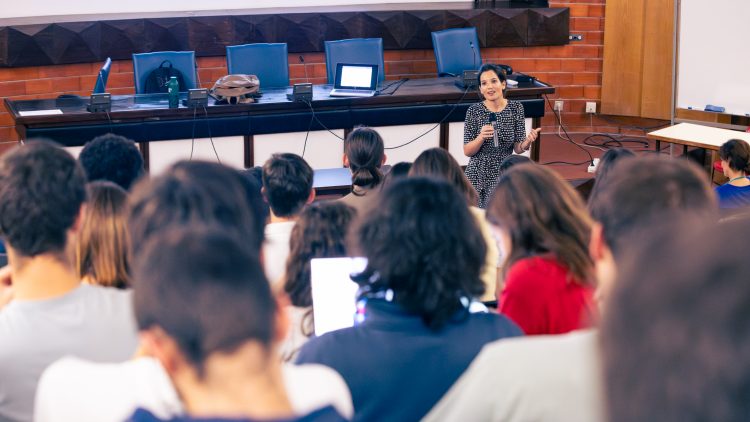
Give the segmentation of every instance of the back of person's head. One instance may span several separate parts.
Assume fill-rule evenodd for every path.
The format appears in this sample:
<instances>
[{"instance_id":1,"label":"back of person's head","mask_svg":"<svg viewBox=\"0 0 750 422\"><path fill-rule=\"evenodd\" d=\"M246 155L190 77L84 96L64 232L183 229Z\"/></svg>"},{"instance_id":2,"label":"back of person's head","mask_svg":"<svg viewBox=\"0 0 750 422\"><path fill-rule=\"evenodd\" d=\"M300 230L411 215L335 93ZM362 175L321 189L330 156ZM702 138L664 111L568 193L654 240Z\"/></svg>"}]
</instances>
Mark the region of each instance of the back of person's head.
<instances>
[{"instance_id":1,"label":"back of person's head","mask_svg":"<svg viewBox=\"0 0 750 422\"><path fill-rule=\"evenodd\" d=\"M536 255L551 253L582 283L591 282L592 261L588 253L588 245L591 228L591 220L581 198L572 187L552 170L543 166L533 165L520 165L503 174L500 178L487 210L488 221L509 233L512 248L505 265L506 270L519 260Z\"/></svg>"},{"instance_id":2,"label":"back of person's head","mask_svg":"<svg viewBox=\"0 0 750 422\"><path fill-rule=\"evenodd\" d=\"M409 176L434 177L444 179L453 185L465 198L468 204L476 206L478 202L478 194L465 175L459 164L447 150L440 148L431 148L424 151L416 158L409 171Z\"/></svg>"},{"instance_id":3,"label":"back of person's head","mask_svg":"<svg viewBox=\"0 0 750 422\"><path fill-rule=\"evenodd\" d=\"M380 185L382 190L391 184L400 179L408 177L408 174L413 163L407 162L398 162L390 167L390 169L384 176L384 178Z\"/></svg>"},{"instance_id":4,"label":"back of person's head","mask_svg":"<svg viewBox=\"0 0 750 422\"><path fill-rule=\"evenodd\" d=\"M310 198L313 187L313 170L303 158L295 154L289 153L273 154L263 166L262 181L265 197L274 215L278 217L290 217L299 213Z\"/></svg>"},{"instance_id":5,"label":"back of person's head","mask_svg":"<svg viewBox=\"0 0 750 422\"><path fill-rule=\"evenodd\" d=\"M351 223L356 215L355 209L339 201L330 201L310 205L302 211L292 231L289 243L290 251L287 263L284 289L294 306L301 307L307 307L312 305L311 285L311 269L310 260L314 258L330 258L347 256L347 234Z\"/></svg>"},{"instance_id":6,"label":"back of person's head","mask_svg":"<svg viewBox=\"0 0 750 422\"><path fill-rule=\"evenodd\" d=\"M744 172L750 174L750 146L746 141L739 139L731 139L722 145L719 150L719 155L722 160L726 161L732 170Z\"/></svg>"},{"instance_id":7,"label":"back of person's head","mask_svg":"<svg viewBox=\"0 0 750 422\"><path fill-rule=\"evenodd\" d=\"M144 165L142 155L133 141L122 136L109 133L95 138L86 144L79 155L79 160L85 171L89 181L107 180L117 184L127 191L144 173Z\"/></svg>"},{"instance_id":8,"label":"back of person's head","mask_svg":"<svg viewBox=\"0 0 750 422\"><path fill-rule=\"evenodd\" d=\"M619 277L611 297L602 327L602 339L609 422L658 421L662 422L747 421L750 416L750 327L750 262L747 258L746 243L750 233L750 225L745 221L737 221L717 226L697 218L666 223L670 228L648 229L650 233L639 238L638 246L624 251L619 264Z\"/></svg>"},{"instance_id":9,"label":"back of person's head","mask_svg":"<svg viewBox=\"0 0 750 422\"><path fill-rule=\"evenodd\" d=\"M163 174L137 184L132 193L129 202L130 213L128 219L132 251L138 251L148 238L173 225L184 226L198 224L219 226L235 231L255 249L260 250L263 240L265 220L263 214L263 201L258 187L248 178L243 176L236 170L220 164L200 161L182 161L173 165Z\"/></svg>"},{"instance_id":10,"label":"back of person's head","mask_svg":"<svg viewBox=\"0 0 750 422\"><path fill-rule=\"evenodd\" d=\"M501 161L499 168L499 174L502 174L506 172L516 165L525 164L535 164L529 157L522 155L512 154L507 157Z\"/></svg>"},{"instance_id":11,"label":"back of person's head","mask_svg":"<svg viewBox=\"0 0 750 422\"><path fill-rule=\"evenodd\" d=\"M79 277L88 282L109 287L126 288L130 283L128 258L129 242L129 237L126 224L127 220L127 193L119 186L109 181L97 181L87 185L88 199L84 214L76 252L77 260L77 270Z\"/></svg>"},{"instance_id":12,"label":"back of person's head","mask_svg":"<svg viewBox=\"0 0 750 422\"><path fill-rule=\"evenodd\" d=\"M260 165L246 169L240 169L239 173L249 181L245 183L250 187L256 187L257 192L262 196L262 179L263 169ZM267 221L270 215L270 208L267 202L263 201L262 205L262 209L263 221Z\"/></svg>"},{"instance_id":13,"label":"back of person's head","mask_svg":"<svg viewBox=\"0 0 750 422\"><path fill-rule=\"evenodd\" d=\"M220 228L197 225L192 227L172 227L150 238L134 261L133 269L134 307L138 326L143 331L159 328L172 338L187 361L202 377L205 360L214 353L230 354L249 340L257 342L267 351L274 341L274 317L276 305L258 259L258 251L234 232Z\"/></svg>"},{"instance_id":14,"label":"back of person's head","mask_svg":"<svg viewBox=\"0 0 750 422\"><path fill-rule=\"evenodd\" d=\"M624 159L635 157L635 153L628 149L624 148L614 148L606 151L597 166L594 181L588 200L589 205L597 201L596 197L604 190L608 182L610 174L615 167L623 162Z\"/></svg>"},{"instance_id":15,"label":"back of person's head","mask_svg":"<svg viewBox=\"0 0 750 422\"><path fill-rule=\"evenodd\" d=\"M374 187L381 183L383 178L383 174L380 169L385 157L384 150L384 142L380 135L373 129L366 127L358 127L348 134L344 143L344 153L348 161L350 169L352 173L352 185L362 187Z\"/></svg>"},{"instance_id":16,"label":"back of person's head","mask_svg":"<svg viewBox=\"0 0 750 422\"><path fill-rule=\"evenodd\" d=\"M411 177L394 183L384 191L377 207L367 213L356 232L358 246L369 261L365 273L379 275L379 283L395 292L393 300L409 312L420 315L425 325L433 329L440 329L463 308L462 300L479 297L484 293L485 285L480 279L480 272L485 259L487 248L477 223L467 206L465 200L451 184L441 180L416 177Z\"/></svg>"},{"instance_id":17,"label":"back of person's head","mask_svg":"<svg viewBox=\"0 0 750 422\"><path fill-rule=\"evenodd\" d=\"M697 214L709 221L716 220L718 213L717 198L708 183L708 177L694 164L684 160L656 157L638 157L627 159L618 164L608 176L607 184L588 205L594 220L601 224L605 241L615 258L628 242L628 234L641 227L660 223L659 219L669 219L681 214Z\"/></svg>"},{"instance_id":18,"label":"back of person's head","mask_svg":"<svg viewBox=\"0 0 750 422\"><path fill-rule=\"evenodd\" d=\"M39 141L17 147L0 158L0 232L9 247L21 256L32 257L40 254L64 252L68 239L68 230L74 226L82 205L86 198L85 184L86 180L83 170L71 155L51 142Z\"/></svg>"}]
</instances>

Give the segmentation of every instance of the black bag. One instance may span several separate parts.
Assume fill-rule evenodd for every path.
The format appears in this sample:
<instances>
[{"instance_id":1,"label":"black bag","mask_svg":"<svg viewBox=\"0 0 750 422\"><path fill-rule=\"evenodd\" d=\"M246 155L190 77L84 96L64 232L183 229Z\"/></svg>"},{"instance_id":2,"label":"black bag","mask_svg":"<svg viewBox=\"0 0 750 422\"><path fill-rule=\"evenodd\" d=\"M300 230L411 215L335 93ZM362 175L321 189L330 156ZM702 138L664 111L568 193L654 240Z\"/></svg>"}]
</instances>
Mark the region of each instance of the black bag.
<instances>
[{"instance_id":1,"label":"black bag","mask_svg":"<svg viewBox=\"0 0 750 422\"><path fill-rule=\"evenodd\" d=\"M147 76L144 86L144 93L167 93L168 89L167 84L172 76L176 77L181 91L185 91L185 84L183 76L181 72L173 67L171 62L169 60L165 60ZM169 66L165 66L166 63Z\"/></svg>"}]
</instances>

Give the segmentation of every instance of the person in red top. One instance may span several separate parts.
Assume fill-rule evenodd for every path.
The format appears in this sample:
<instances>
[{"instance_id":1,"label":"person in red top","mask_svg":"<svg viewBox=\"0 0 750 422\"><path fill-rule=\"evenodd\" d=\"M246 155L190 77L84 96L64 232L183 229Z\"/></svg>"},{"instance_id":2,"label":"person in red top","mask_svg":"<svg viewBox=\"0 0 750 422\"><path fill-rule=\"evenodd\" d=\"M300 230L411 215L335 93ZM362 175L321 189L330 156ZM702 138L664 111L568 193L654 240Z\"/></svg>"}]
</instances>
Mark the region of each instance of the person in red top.
<instances>
[{"instance_id":1,"label":"person in red top","mask_svg":"<svg viewBox=\"0 0 750 422\"><path fill-rule=\"evenodd\" d=\"M588 245L592 222L583 201L572 187L551 170L541 166L525 164L513 168L499 179L497 187L488 207L487 217L494 227L506 257L504 265L504 285L499 298L499 311L512 319L529 335L548 334L559 334L590 326L594 322L596 309L593 297L595 287L591 273L593 265L588 253Z\"/></svg>"}]
</instances>

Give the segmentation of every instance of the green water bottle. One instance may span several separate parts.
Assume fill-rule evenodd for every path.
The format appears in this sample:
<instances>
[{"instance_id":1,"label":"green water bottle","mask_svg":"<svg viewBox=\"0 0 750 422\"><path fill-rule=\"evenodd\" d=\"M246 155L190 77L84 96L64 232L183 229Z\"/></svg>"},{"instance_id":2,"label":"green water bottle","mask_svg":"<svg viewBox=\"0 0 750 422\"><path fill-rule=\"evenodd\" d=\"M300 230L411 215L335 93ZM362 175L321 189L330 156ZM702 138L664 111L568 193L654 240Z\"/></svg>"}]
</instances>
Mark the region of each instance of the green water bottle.
<instances>
[{"instance_id":1,"label":"green water bottle","mask_svg":"<svg viewBox=\"0 0 750 422\"><path fill-rule=\"evenodd\" d=\"M179 84L176 76L171 76L169 82L167 83L169 103L169 108L178 108L179 102Z\"/></svg>"}]
</instances>

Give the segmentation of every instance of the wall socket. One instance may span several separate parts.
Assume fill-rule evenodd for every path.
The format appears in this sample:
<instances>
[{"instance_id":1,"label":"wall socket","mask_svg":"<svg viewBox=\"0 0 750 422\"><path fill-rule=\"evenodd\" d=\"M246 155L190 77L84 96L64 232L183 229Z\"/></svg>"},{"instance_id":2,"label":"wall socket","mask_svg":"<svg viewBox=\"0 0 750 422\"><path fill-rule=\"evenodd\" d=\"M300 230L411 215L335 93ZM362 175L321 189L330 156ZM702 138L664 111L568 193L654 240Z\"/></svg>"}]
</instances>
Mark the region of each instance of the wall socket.
<instances>
[{"instance_id":1,"label":"wall socket","mask_svg":"<svg viewBox=\"0 0 750 422\"><path fill-rule=\"evenodd\" d=\"M586 102L586 110L585 108L586 113L592 114L596 114L596 102Z\"/></svg>"},{"instance_id":2,"label":"wall socket","mask_svg":"<svg viewBox=\"0 0 750 422\"><path fill-rule=\"evenodd\" d=\"M563 111L564 105L564 101L560 100L556 100L554 103L554 110L557 111Z\"/></svg>"}]
</instances>

